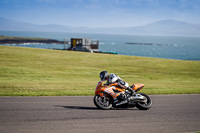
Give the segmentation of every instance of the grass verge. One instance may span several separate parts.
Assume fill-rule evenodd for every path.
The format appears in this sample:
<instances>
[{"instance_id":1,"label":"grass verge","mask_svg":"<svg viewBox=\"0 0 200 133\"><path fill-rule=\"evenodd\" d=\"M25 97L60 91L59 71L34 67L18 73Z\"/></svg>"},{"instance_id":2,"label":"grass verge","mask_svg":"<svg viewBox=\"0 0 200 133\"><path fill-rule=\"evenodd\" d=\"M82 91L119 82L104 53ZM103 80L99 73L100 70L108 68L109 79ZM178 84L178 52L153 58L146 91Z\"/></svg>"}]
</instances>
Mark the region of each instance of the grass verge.
<instances>
[{"instance_id":1,"label":"grass verge","mask_svg":"<svg viewBox=\"0 0 200 133\"><path fill-rule=\"evenodd\" d=\"M106 70L111 73L115 73L130 84L135 83L145 83L145 88L140 91L149 94L200 94L200 62L196 61L188 61L174 60L155 58L141 57L117 55L90 53L81 52L63 51L42 49L26 48L6 46L0 46L0 96L42 96L85 95L94 95L94 91L97 83L99 80L99 71Z\"/></svg>"}]
</instances>

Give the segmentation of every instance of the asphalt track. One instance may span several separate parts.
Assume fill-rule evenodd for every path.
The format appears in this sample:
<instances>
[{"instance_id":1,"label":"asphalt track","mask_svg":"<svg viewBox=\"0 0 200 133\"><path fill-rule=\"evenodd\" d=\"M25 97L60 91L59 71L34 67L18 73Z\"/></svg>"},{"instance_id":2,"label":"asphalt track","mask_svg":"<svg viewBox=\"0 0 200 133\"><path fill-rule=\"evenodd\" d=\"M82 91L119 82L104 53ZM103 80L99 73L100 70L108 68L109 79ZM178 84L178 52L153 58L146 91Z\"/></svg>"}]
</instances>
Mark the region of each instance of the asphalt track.
<instances>
[{"instance_id":1,"label":"asphalt track","mask_svg":"<svg viewBox=\"0 0 200 133\"><path fill-rule=\"evenodd\" d=\"M135 108L120 109L104 110L100 110L95 107L93 103L93 97L78 96L70 97L66 96L62 97L0 97L0 133L105 133L109 132L122 133L131 133L135 132L148 133L171 133L178 132L182 133L189 132L195 132L200 131L200 95L154 95L150 96L153 100L153 105L151 109L146 111L142 111Z\"/></svg>"}]
</instances>

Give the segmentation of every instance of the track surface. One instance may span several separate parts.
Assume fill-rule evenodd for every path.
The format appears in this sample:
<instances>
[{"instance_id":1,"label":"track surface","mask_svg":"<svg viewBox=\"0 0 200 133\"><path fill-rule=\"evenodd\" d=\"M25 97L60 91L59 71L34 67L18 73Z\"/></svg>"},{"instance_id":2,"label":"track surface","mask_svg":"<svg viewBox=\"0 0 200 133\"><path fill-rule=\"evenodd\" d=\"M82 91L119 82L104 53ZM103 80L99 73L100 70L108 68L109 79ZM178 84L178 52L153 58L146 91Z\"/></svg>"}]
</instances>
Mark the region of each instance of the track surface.
<instances>
[{"instance_id":1,"label":"track surface","mask_svg":"<svg viewBox=\"0 0 200 133\"><path fill-rule=\"evenodd\" d=\"M95 107L93 103L93 97L76 97L28 97L0 97L0 133L96 133L111 132L124 133L128 133L139 132L146 133L157 132L161 133L166 132L166 133L173 132L193 132L200 131L200 95L154 95L150 97L153 99L153 105L151 109L146 111L141 111L136 108L120 109L104 110L100 110Z\"/></svg>"}]
</instances>

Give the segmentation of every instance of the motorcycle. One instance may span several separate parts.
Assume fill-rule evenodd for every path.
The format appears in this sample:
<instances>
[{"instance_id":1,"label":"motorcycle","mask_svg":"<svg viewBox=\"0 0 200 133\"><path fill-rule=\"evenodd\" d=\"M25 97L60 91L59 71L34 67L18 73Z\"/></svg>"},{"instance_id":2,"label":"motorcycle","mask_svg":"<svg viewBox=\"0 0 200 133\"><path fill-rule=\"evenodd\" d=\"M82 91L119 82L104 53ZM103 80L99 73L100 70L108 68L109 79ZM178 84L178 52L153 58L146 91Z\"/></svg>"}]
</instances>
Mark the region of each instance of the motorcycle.
<instances>
[{"instance_id":1,"label":"motorcycle","mask_svg":"<svg viewBox=\"0 0 200 133\"><path fill-rule=\"evenodd\" d=\"M95 95L93 101L97 108L101 109L105 109L107 110L112 108L123 107L121 108L128 107L136 107L141 110L146 110L150 109L152 105L152 101L150 97L146 94L142 93L138 93L144 86L144 84L132 84L134 85L130 86L130 89L126 89L122 88L115 83L114 84L106 85L102 85L102 83L103 82L99 81L96 87L95 91ZM129 90L132 89L132 91Z\"/></svg>"}]
</instances>

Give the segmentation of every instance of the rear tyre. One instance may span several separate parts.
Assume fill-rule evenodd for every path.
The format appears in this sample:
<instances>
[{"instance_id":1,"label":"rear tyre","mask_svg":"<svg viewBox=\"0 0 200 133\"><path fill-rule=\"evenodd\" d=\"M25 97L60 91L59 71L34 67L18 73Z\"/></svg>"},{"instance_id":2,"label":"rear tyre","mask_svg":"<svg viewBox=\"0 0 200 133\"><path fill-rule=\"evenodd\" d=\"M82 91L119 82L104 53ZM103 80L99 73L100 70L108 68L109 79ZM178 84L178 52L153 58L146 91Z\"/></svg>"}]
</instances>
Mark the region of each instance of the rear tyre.
<instances>
[{"instance_id":1,"label":"rear tyre","mask_svg":"<svg viewBox=\"0 0 200 133\"><path fill-rule=\"evenodd\" d=\"M108 96L102 97L99 95L95 95L94 99L93 100L93 101L97 108L102 109L106 109L107 110L112 108L112 98Z\"/></svg>"},{"instance_id":2,"label":"rear tyre","mask_svg":"<svg viewBox=\"0 0 200 133\"><path fill-rule=\"evenodd\" d=\"M136 102L136 107L141 110L146 110L150 109L152 105L152 101L150 97L147 95L143 93L138 93L146 98L144 99L146 100L144 100L140 102Z\"/></svg>"}]
</instances>

